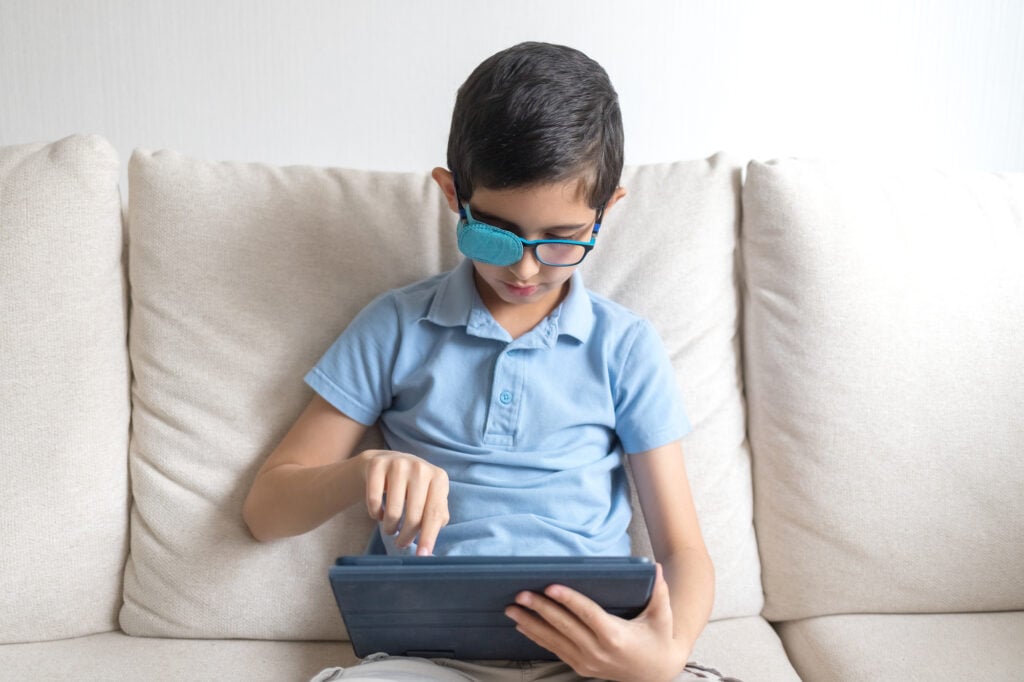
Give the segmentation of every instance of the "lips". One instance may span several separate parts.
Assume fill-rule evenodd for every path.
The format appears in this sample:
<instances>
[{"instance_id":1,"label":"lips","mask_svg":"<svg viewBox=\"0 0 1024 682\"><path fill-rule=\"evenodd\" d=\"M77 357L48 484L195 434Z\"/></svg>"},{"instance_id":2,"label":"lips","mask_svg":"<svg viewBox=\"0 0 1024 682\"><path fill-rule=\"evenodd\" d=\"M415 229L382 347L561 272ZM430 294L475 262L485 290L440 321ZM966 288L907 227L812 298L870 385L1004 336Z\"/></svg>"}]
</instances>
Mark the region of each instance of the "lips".
<instances>
[{"instance_id":1,"label":"lips","mask_svg":"<svg viewBox=\"0 0 1024 682\"><path fill-rule=\"evenodd\" d=\"M532 295L539 289L539 285L519 285L506 282L502 283L513 296L526 297Z\"/></svg>"}]
</instances>

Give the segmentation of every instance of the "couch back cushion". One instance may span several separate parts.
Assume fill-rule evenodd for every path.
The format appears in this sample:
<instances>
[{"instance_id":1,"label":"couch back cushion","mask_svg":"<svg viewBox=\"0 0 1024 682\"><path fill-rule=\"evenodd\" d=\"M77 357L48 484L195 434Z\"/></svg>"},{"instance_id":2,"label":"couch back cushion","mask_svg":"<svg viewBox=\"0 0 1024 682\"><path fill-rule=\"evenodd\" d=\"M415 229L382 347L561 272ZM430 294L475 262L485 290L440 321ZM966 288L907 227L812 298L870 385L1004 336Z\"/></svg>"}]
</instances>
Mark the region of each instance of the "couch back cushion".
<instances>
[{"instance_id":1,"label":"couch back cushion","mask_svg":"<svg viewBox=\"0 0 1024 682\"><path fill-rule=\"evenodd\" d=\"M125 294L122 264L122 231L118 157L111 145L98 136L77 135L49 144L31 144L0 148L0 485L0 577L0 643L67 638L116 629L128 530L127 456L129 408Z\"/></svg>"},{"instance_id":2,"label":"couch back cushion","mask_svg":"<svg viewBox=\"0 0 1024 682\"><path fill-rule=\"evenodd\" d=\"M136 152L130 164L130 277L132 285L133 434L130 457L134 499L122 625L128 633L154 636L331 639L345 636L325 575L335 556L363 552L372 525L361 504L306 535L260 545L250 537L241 518L241 505L258 468L312 396L301 379L355 314L378 293L454 267L460 259L455 244L455 219L429 175L199 161L171 152ZM733 274L738 225L738 164L720 156L710 160L630 169L623 181L633 193L611 213L584 275L588 284L649 316L667 338L696 430L685 445L709 544L720 571L718 616L756 615L762 603L752 524L749 459L745 445L737 347L738 295ZM638 553L650 546L641 532L634 536ZM382 443L373 431L363 446Z\"/></svg>"},{"instance_id":3,"label":"couch back cushion","mask_svg":"<svg viewBox=\"0 0 1024 682\"><path fill-rule=\"evenodd\" d=\"M834 613L976 611L1024 608L1024 412L1024 175L887 169L832 162L792 160L750 164L745 188L742 248L747 274L744 341L750 433L755 473L755 517L763 565L767 618L780 620Z\"/></svg>"}]
</instances>

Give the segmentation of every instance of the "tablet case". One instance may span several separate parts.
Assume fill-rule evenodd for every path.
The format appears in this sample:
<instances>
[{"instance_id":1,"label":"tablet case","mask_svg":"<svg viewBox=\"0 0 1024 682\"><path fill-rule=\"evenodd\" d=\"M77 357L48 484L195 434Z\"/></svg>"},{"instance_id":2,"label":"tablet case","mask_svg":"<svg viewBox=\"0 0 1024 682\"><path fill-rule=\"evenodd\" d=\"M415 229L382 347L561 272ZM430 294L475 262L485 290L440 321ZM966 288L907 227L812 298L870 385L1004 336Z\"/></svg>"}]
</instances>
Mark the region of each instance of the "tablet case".
<instances>
[{"instance_id":1,"label":"tablet case","mask_svg":"<svg viewBox=\"0 0 1024 682\"><path fill-rule=\"evenodd\" d=\"M655 575L655 565L643 557L419 557L363 555L340 557L329 571L330 582L356 655L362 658L378 652L404 656L441 657L469 660L555 660L555 656L515 630L515 623L503 613L522 589L539 592L552 583L564 584L590 597L612 614L628 619L637 616L649 601Z\"/></svg>"}]
</instances>

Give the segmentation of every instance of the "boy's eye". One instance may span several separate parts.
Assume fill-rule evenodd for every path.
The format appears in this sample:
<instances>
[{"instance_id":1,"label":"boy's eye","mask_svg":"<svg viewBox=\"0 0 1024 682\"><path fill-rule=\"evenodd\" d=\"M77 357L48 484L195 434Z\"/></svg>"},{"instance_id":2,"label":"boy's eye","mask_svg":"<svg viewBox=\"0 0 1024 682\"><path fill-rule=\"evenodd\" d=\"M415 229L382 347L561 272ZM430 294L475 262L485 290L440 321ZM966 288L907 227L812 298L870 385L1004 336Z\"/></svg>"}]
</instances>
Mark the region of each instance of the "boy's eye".
<instances>
[{"instance_id":1,"label":"boy's eye","mask_svg":"<svg viewBox=\"0 0 1024 682\"><path fill-rule=\"evenodd\" d=\"M585 241L588 236L588 231L592 229L592 225L588 225L579 230L571 231L567 233L559 234L553 234L545 238L579 241Z\"/></svg>"},{"instance_id":2,"label":"boy's eye","mask_svg":"<svg viewBox=\"0 0 1024 682\"><path fill-rule=\"evenodd\" d=\"M518 234L518 230L516 229L510 224L504 221L492 219L487 219L486 223L494 227L517 234Z\"/></svg>"}]
</instances>

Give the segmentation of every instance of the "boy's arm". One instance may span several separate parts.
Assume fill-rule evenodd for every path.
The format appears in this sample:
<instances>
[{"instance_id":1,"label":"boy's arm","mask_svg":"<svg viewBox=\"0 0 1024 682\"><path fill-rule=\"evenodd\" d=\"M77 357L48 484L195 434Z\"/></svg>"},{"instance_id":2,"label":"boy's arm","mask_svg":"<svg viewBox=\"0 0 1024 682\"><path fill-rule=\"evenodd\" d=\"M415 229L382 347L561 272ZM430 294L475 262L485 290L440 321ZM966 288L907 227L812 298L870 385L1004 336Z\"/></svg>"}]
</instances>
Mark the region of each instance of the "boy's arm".
<instances>
[{"instance_id":1,"label":"boy's arm","mask_svg":"<svg viewBox=\"0 0 1024 682\"><path fill-rule=\"evenodd\" d=\"M516 604L506 611L523 633L558 656L582 676L614 680L641 680L648 682L673 679L682 671L695 641L708 620L713 602L714 574L700 531L686 476L681 444L674 443L630 456L630 460L656 559L661 565L649 606L634 620L624 620L607 613L597 604L580 593L562 586L549 586L542 595L524 591L516 596Z\"/></svg>"},{"instance_id":2,"label":"boy's arm","mask_svg":"<svg viewBox=\"0 0 1024 682\"><path fill-rule=\"evenodd\" d=\"M429 553L440 529L448 520L447 498L448 480L444 471L412 455L385 450L370 450L352 455L367 427L350 418L316 395L258 472L243 506L243 517L254 537L262 541L304 533L317 527L351 505L364 499L371 517L383 522L383 532L393 533L404 513L405 519L396 543L405 547L419 534L421 552ZM384 499L385 490L393 493Z\"/></svg>"},{"instance_id":3,"label":"boy's arm","mask_svg":"<svg viewBox=\"0 0 1024 682\"><path fill-rule=\"evenodd\" d=\"M656 560L662 564L669 588L673 619L673 633L676 640L687 645L689 651L708 621L714 601L714 570L703 539L687 476L681 443L677 442L630 456L630 462L638 495Z\"/></svg>"},{"instance_id":4,"label":"boy's arm","mask_svg":"<svg viewBox=\"0 0 1024 682\"><path fill-rule=\"evenodd\" d=\"M362 476L358 474L359 459L351 456L366 427L336 410L316 394L258 472L243 506L243 517L255 538L264 541L303 533L316 527L363 497Z\"/></svg>"}]
</instances>

